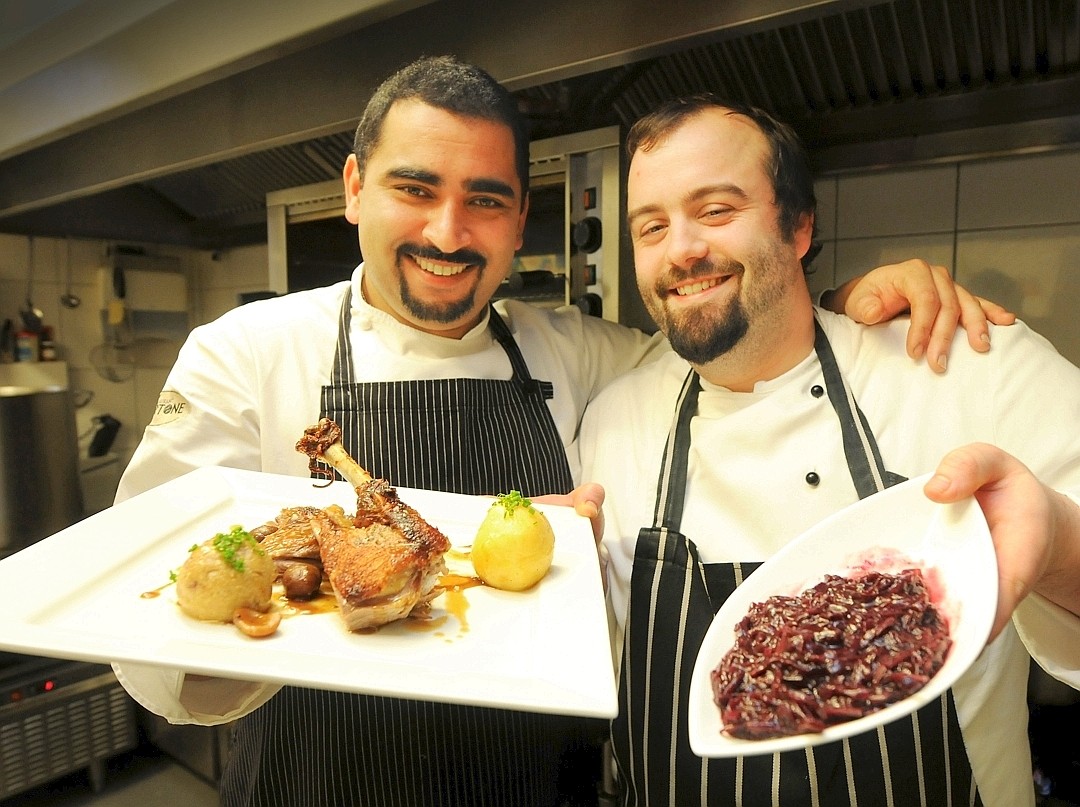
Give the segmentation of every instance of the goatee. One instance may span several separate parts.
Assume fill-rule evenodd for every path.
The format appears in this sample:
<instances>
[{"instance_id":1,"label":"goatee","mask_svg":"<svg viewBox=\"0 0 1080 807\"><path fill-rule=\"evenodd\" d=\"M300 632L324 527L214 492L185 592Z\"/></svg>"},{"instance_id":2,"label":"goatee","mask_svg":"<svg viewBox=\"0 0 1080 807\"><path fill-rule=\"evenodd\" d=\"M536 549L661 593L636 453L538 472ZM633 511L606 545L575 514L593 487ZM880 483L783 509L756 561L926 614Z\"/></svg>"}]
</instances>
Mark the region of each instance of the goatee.
<instances>
[{"instance_id":1,"label":"goatee","mask_svg":"<svg viewBox=\"0 0 1080 807\"><path fill-rule=\"evenodd\" d=\"M398 247L397 254L399 273L400 295L403 304L410 314L421 321L444 324L455 322L472 311L475 304L476 282L463 298L447 302L430 302L418 299L410 291L404 273L400 271L401 262L404 257L416 257L475 266L480 274L486 266L486 259L477 252L470 250L459 250L452 253L445 253L434 248L410 244L404 244Z\"/></svg>"},{"instance_id":2,"label":"goatee","mask_svg":"<svg viewBox=\"0 0 1080 807\"><path fill-rule=\"evenodd\" d=\"M721 309L715 306L676 313L662 303L668 291L677 282L683 283L697 278L714 277L720 274L729 275L728 283L744 275L744 266L737 261L730 260L721 262L701 261L694 264L685 275L676 279L668 275L658 279L653 295L642 295L649 303L650 312L678 355L694 364L705 364L729 352L743 339L749 329L749 320L741 299L738 295Z\"/></svg>"},{"instance_id":3,"label":"goatee","mask_svg":"<svg viewBox=\"0 0 1080 807\"><path fill-rule=\"evenodd\" d=\"M707 318L688 314L678 318L679 322L670 317L666 331L671 345L675 352L690 363L697 365L704 365L728 353L746 336L750 324L740 300L734 300L731 305L727 316L719 320L712 317Z\"/></svg>"}]
</instances>

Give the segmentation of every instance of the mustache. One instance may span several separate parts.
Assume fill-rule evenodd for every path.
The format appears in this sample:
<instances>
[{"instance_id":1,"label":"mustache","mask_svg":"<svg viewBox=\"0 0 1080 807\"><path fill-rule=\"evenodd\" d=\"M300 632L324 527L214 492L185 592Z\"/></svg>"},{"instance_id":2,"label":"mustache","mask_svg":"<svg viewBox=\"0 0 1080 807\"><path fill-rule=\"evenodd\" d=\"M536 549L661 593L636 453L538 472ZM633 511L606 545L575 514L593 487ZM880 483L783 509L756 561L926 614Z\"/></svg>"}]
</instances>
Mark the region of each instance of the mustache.
<instances>
[{"instance_id":1,"label":"mustache","mask_svg":"<svg viewBox=\"0 0 1080 807\"><path fill-rule=\"evenodd\" d=\"M475 265L482 269L486 266L486 259L480 253L467 249L457 250L449 254L433 247L407 243L400 245L397 249L397 255L399 260L403 257L408 256L461 264Z\"/></svg>"},{"instance_id":2,"label":"mustache","mask_svg":"<svg viewBox=\"0 0 1080 807\"><path fill-rule=\"evenodd\" d=\"M658 294L662 295L677 285L721 274L740 275L744 273L746 267L740 262L733 259L712 260L702 259L695 262L687 269L670 268L658 277L656 285L656 290Z\"/></svg>"}]
</instances>

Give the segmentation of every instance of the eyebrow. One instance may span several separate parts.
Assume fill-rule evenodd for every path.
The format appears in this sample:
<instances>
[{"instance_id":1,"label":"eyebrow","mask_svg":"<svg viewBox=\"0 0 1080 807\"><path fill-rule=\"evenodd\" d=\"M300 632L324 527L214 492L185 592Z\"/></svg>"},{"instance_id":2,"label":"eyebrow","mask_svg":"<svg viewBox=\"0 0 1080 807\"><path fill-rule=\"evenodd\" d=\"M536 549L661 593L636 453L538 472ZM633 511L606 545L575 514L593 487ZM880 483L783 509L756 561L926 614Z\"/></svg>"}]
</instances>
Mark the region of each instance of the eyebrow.
<instances>
[{"instance_id":1,"label":"eyebrow","mask_svg":"<svg viewBox=\"0 0 1080 807\"><path fill-rule=\"evenodd\" d=\"M512 186L501 180L490 178L477 178L466 181L466 190L477 193L484 193L504 197L509 200L516 200L516 194ZM442 186L443 182L442 177L432 172L416 168L402 167L388 171L387 176L393 178L416 181L436 187Z\"/></svg>"},{"instance_id":2,"label":"eyebrow","mask_svg":"<svg viewBox=\"0 0 1080 807\"><path fill-rule=\"evenodd\" d=\"M741 186L730 183L719 183L713 185L705 186L695 189L683 196L681 201L683 204L699 200L707 196L718 193L731 194L743 200L750 198ZM661 206L656 204L646 204L628 211L626 219L628 227L636 218L661 211Z\"/></svg>"},{"instance_id":3,"label":"eyebrow","mask_svg":"<svg viewBox=\"0 0 1080 807\"><path fill-rule=\"evenodd\" d=\"M508 199L512 200L516 198L516 194L512 186L500 180L485 178L479 178L474 180L470 180L466 185L467 189L473 192L484 193L506 197Z\"/></svg>"}]
</instances>

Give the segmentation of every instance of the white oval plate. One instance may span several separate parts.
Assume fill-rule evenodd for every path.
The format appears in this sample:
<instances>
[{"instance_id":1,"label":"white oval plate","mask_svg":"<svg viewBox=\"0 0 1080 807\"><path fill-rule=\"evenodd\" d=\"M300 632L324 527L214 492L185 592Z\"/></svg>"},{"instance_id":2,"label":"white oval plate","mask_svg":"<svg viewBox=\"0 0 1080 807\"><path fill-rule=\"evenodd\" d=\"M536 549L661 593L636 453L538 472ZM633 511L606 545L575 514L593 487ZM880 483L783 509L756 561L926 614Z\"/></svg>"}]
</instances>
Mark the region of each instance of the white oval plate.
<instances>
[{"instance_id":1,"label":"white oval plate","mask_svg":"<svg viewBox=\"0 0 1080 807\"><path fill-rule=\"evenodd\" d=\"M849 506L812 527L766 561L739 586L718 611L700 649L692 675L688 719L690 746L701 757L722 757L779 752L829 742L867 731L910 713L941 695L974 662L984 647L993 623L997 600L997 562L989 532L981 510L974 498L946 506L929 501L922 491L929 474L905 482ZM709 675L734 643L734 627L754 604L775 595L794 595L822 580L827 573L846 575L869 568L894 573L913 564L922 569L933 601L947 618L953 644L940 671L919 692L866 716L813 733L758 740L737 739L723 734L719 710L713 701Z\"/></svg>"}]
</instances>

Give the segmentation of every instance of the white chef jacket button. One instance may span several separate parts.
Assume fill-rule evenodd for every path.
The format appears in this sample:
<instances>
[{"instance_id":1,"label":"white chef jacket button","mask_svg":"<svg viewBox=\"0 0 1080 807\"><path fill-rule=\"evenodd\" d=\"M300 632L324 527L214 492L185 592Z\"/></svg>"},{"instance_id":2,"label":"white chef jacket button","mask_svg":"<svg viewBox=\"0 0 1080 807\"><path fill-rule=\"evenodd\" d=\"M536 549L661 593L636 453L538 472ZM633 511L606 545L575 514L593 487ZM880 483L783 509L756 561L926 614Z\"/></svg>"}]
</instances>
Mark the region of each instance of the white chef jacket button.
<instances>
[{"instance_id":1,"label":"white chef jacket button","mask_svg":"<svg viewBox=\"0 0 1080 807\"><path fill-rule=\"evenodd\" d=\"M825 391L821 385L816 384L810 388L810 392L813 397L818 398L822 397L824 395Z\"/></svg>"},{"instance_id":2,"label":"white chef jacket button","mask_svg":"<svg viewBox=\"0 0 1080 807\"><path fill-rule=\"evenodd\" d=\"M373 326L371 317L364 313L359 313L354 315L353 320L355 326L362 330L371 330Z\"/></svg>"},{"instance_id":3,"label":"white chef jacket button","mask_svg":"<svg viewBox=\"0 0 1080 807\"><path fill-rule=\"evenodd\" d=\"M812 487L818 486L821 480L819 474L813 471L806 473L805 479L806 483Z\"/></svg>"}]
</instances>

